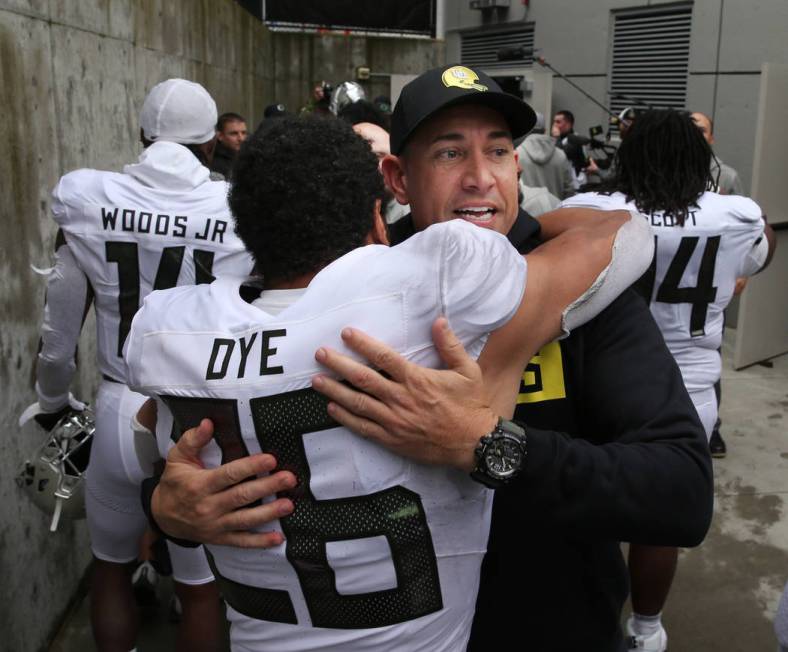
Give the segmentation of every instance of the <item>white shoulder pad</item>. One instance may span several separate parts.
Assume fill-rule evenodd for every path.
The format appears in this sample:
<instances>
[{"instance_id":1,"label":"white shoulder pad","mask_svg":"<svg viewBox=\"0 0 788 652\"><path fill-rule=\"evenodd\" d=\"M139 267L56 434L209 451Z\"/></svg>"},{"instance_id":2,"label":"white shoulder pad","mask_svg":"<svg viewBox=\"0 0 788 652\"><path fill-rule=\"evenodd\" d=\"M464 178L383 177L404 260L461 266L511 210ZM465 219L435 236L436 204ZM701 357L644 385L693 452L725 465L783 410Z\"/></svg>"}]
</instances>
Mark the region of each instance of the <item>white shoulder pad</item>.
<instances>
[{"instance_id":1,"label":"white shoulder pad","mask_svg":"<svg viewBox=\"0 0 788 652\"><path fill-rule=\"evenodd\" d=\"M634 211L630 211L631 218L618 230L613 246L610 264L603 270L589 289L564 310L562 317L562 328L565 338L575 328L587 322L598 314L639 278L649 266L654 255L654 242L653 233L648 222L643 215Z\"/></svg>"}]
</instances>

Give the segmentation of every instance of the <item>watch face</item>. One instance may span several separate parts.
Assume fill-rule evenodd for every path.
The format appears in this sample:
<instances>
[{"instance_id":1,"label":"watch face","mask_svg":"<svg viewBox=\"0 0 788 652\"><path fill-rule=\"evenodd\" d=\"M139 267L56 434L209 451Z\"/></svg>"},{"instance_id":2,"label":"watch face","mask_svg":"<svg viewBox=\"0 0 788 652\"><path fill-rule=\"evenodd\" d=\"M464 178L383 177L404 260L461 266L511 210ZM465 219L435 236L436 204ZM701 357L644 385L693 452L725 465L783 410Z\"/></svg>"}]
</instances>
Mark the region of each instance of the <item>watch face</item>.
<instances>
[{"instance_id":1,"label":"watch face","mask_svg":"<svg viewBox=\"0 0 788 652\"><path fill-rule=\"evenodd\" d=\"M504 479L517 473L521 467L522 463L522 449L519 441L512 437L506 436L501 436L494 439L486 448L484 455L484 460L488 473L492 476L497 478Z\"/></svg>"}]
</instances>

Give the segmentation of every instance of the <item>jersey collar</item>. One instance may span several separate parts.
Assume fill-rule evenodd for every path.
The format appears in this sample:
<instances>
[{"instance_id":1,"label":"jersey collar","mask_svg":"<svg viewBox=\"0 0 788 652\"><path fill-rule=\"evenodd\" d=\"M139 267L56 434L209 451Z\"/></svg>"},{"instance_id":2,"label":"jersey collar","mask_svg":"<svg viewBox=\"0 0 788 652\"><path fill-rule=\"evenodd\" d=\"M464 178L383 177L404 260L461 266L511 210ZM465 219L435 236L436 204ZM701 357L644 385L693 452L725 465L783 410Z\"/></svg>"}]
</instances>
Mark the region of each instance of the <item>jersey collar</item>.
<instances>
[{"instance_id":1,"label":"jersey collar","mask_svg":"<svg viewBox=\"0 0 788 652\"><path fill-rule=\"evenodd\" d=\"M160 141L148 146L141 154L137 163L124 166L123 172L131 176L144 185L155 187L164 187L177 191L190 190L209 180L210 170L201 164L191 151L182 145L166 141Z\"/></svg>"}]
</instances>

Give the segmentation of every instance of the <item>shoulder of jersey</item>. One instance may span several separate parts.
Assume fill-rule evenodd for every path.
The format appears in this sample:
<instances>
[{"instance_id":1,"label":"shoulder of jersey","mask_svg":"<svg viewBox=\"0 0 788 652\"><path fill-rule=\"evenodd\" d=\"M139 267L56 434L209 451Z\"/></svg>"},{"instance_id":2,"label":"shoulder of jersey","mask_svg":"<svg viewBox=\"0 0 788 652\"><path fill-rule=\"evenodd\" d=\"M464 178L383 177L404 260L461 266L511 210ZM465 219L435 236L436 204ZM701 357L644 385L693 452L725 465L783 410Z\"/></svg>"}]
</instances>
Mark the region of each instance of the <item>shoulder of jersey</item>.
<instances>
[{"instance_id":1,"label":"shoulder of jersey","mask_svg":"<svg viewBox=\"0 0 788 652\"><path fill-rule=\"evenodd\" d=\"M700 199L701 208L720 212L735 221L746 223L760 223L763 214L759 205L750 198L736 195L721 195L717 193L707 192Z\"/></svg>"},{"instance_id":2,"label":"shoulder of jersey","mask_svg":"<svg viewBox=\"0 0 788 652\"><path fill-rule=\"evenodd\" d=\"M594 208L602 210L608 210L625 208L627 206L625 198L622 194L618 193L607 195L596 192L587 192L574 195L562 201L560 205L561 208L571 207L574 208Z\"/></svg>"},{"instance_id":3,"label":"shoulder of jersey","mask_svg":"<svg viewBox=\"0 0 788 652\"><path fill-rule=\"evenodd\" d=\"M151 292L144 300L140 313L140 319L135 321L135 328L142 328L145 332L158 331L179 331L183 332L206 331L220 329L222 324L231 323L237 311L246 312L250 307L238 297L238 288L243 281L243 277L225 276L209 284L183 286Z\"/></svg>"},{"instance_id":4,"label":"shoulder of jersey","mask_svg":"<svg viewBox=\"0 0 788 652\"><path fill-rule=\"evenodd\" d=\"M55 189L55 193L59 196L61 200L66 201L72 197L77 198L83 197L89 195L91 190L95 188L98 183L113 177L121 177L125 176L118 172L97 170L86 168L82 168L67 173L61 177Z\"/></svg>"},{"instance_id":5,"label":"shoulder of jersey","mask_svg":"<svg viewBox=\"0 0 788 652\"><path fill-rule=\"evenodd\" d=\"M490 229L480 228L461 219L455 219L445 222L437 223L416 234L403 244L413 240L414 245L419 242L435 247L442 246L453 248L462 247L471 247L503 240L508 241L505 236Z\"/></svg>"},{"instance_id":6,"label":"shoulder of jersey","mask_svg":"<svg viewBox=\"0 0 788 652\"><path fill-rule=\"evenodd\" d=\"M83 168L72 171L62 176L55 187L52 194L53 198L52 217L62 228L69 228L69 211L62 209L72 208L94 200L101 195L104 184L109 176L122 176L120 173Z\"/></svg>"}]
</instances>

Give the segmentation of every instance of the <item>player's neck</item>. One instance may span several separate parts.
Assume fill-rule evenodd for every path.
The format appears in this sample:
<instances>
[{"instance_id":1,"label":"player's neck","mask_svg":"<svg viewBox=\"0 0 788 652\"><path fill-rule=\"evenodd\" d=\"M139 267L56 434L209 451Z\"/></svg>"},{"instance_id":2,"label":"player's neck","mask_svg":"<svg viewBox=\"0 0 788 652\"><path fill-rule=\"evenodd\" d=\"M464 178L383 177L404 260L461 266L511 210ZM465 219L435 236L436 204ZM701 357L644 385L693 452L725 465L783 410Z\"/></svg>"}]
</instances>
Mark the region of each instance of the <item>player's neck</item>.
<instances>
[{"instance_id":1,"label":"player's neck","mask_svg":"<svg viewBox=\"0 0 788 652\"><path fill-rule=\"evenodd\" d=\"M311 272L294 278L288 279L272 279L269 281L264 281L264 290L294 289L306 288L318 272Z\"/></svg>"}]
</instances>

